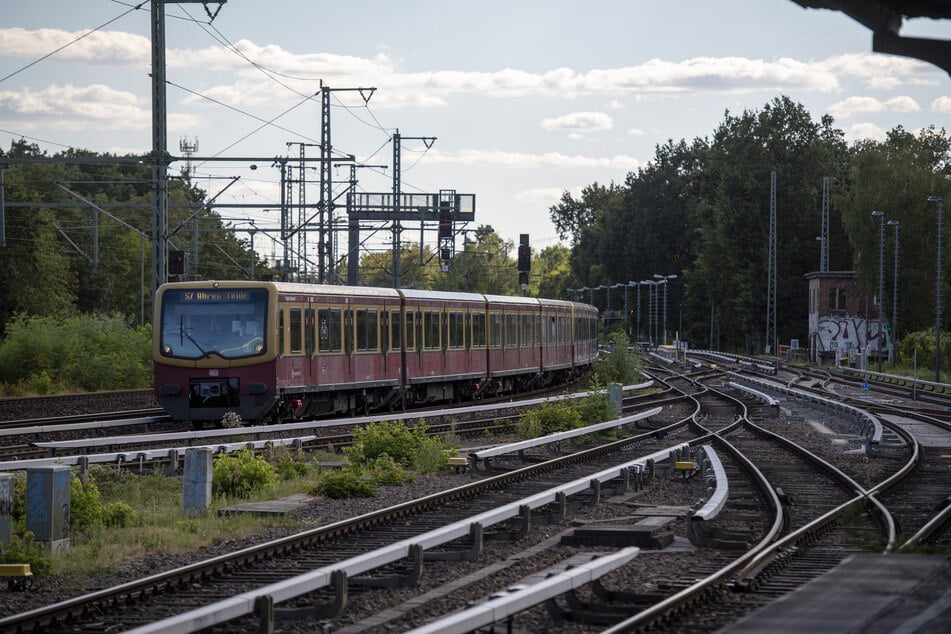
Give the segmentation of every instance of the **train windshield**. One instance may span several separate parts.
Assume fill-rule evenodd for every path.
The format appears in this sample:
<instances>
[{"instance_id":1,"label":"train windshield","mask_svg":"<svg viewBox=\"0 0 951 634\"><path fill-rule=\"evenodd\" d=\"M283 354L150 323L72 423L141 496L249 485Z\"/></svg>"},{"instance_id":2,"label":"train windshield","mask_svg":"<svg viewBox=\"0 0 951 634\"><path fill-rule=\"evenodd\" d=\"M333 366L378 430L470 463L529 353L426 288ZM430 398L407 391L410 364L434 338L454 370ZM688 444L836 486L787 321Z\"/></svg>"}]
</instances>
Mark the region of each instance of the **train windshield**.
<instances>
[{"instance_id":1,"label":"train windshield","mask_svg":"<svg viewBox=\"0 0 951 634\"><path fill-rule=\"evenodd\" d=\"M267 289L230 289L182 289L168 290L163 293L160 330L161 336L160 348L164 356L188 359L198 359L214 355L227 359L234 359L264 354L266 350L266 322L268 295Z\"/></svg>"}]
</instances>

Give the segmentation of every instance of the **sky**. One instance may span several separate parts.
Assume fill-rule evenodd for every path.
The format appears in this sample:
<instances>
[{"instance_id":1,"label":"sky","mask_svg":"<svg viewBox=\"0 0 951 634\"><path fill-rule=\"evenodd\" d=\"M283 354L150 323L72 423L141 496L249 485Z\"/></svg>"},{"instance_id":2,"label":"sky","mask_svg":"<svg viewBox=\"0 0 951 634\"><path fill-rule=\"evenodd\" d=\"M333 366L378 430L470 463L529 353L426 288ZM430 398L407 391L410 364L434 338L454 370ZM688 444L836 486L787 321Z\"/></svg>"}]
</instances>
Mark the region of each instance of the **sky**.
<instances>
[{"instance_id":1,"label":"sky","mask_svg":"<svg viewBox=\"0 0 951 634\"><path fill-rule=\"evenodd\" d=\"M507 241L527 232L536 251L560 242L548 211L567 191L577 198L585 185L619 183L652 160L658 144L711 136L726 114L759 109L782 94L805 106L816 120L829 113L851 142L866 138L880 140L897 124L913 131L932 125L945 128L951 112L951 82L946 72L919 60L871 52L871 32L838 12L803 8L789 0L400 0L396 1L228 0L212 20L201 3L169 4L166 9L168 149L180 157L180 142L197 143L199 156L260 157L253 162L204 162L193 165L194 182L222 202L261 203L262 209L219 212L237 227L279 226L280 174L273 159L283 156L320 156L320 82L333 89L330 119L334 155L352 155L368 168L358 170L358 192L392 191L393 133L400 131L403 193L426 193L447 189L476 196L475 220L468 228L489 224ZM52 154L73 147L100 152L145 154L152 150L149 5L115 0L0 0L0 148L22 137ZM951 39L951 21L912 20L901 34ZM305 190L308 203L320 199L316 181ZM335 170L338 194L350 170ZM370 93L343 89L374 87Z\"/></svg>"}]
</instances>

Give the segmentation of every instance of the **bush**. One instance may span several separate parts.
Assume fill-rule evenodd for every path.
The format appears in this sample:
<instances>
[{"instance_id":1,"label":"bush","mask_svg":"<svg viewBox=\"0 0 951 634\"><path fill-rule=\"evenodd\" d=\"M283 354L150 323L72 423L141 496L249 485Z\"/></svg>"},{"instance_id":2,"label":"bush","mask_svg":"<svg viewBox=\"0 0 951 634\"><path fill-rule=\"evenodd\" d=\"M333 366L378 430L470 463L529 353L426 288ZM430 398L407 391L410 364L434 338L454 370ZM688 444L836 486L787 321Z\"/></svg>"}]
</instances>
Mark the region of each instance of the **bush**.
<instances>
[{"instance_id":1,"label":"bush","mask_svg":"<svg viewBox=\"0 0 951 634\"><path fill-rule=\"evenodd\" d=\"M372 478L375 483L388 486L401 486L415 481L413 475L405 470L400 464L395 461L386 453L371 462L367 468L367 472Z\"/></svg>"},{"instance_id":2,"label":"bush","mask_svg":"<svg viewBox=\"0 0 951 634\"><path fill-rule=\"evenodd\" d=\"M30 317L20 314L8 322L4 338L0 343L0 381L6 393L48 393L66 390L83 390L87 391L149 387L152 383L151 326L132 327L120 315L95 315Z\"/></svg>"},{"instance_id":3,"label":"bush","mask_svg":"<svg viewBox=\"0 0 951 634\"><path fill-rule=\"evenodd\" d=\"M602 359L593 364L594 381L600 384L617 383L624 385L634 383L639 375L640 369L637 356L628 351L629 342L627 337L621 332L613 332L609 337L613 350Z\"/></svg>"},{"instance_id":4,"label":"bush","mask_svg":"<svg viewBox=\"0 0 951 634\"><path fill-rule=\"evenodd\" d=\"M313 471L313 467L307 463L307 459L305 455L302 451L294 451L284 448L276 448L272 453L269 459L271 463L275 466L276 474L281 481L285 481L305 478Z\"/></svg>"},{"instance_id":5,"label":"bush","mask_svg":"<svg viewBox=\"0 0 951 634\"><path fill-rule=\"evenodd\" d=\"M582 425L590 425L615 419L617 416L609 394L605 388L596 385L591 392L576 405L576 408Z\"/></svg>"},{"instance_id":6,"label":"bush","mask_svg":"<svg viewBox=\"0 0 951 634\"><path fill-rule=\"evenodd\" d=\"M518 428L520 437L527 439L578 428L582 426L582 422L580 414L569 401L559 400L557 401L547 401L537 408L530 410L524 414Z\"/></svg>"},{"instance_id":7,"label":"bush","mask_svg":"<svg viewBox=\"0 0 951 634\"><path fill-rule=\"evenodd\" d=\"M129 505L123 502L112 502L105 504L102 508L102 521L105 526L111 528L121 528L133 525L137 519L137 515L134 509Z\"/></svg>"},{"instance_id":8,"label":"bush","mask_svg":"<svg viewBox=\"0 0 951 634\"><path fill-rule=\"evenodd\" d=\"M98 486L93 478L88 478L84 481L74 475L71 480L70 495L70 524L69 529L70 535L90 535L103 526L103 507Z\"/></svg>"},{"instance_id":9,"label":"bush","mask_svg":"<svg viewBox=\"0 0 951 634\"><path fill-rule=\"evenodd\" d=\"M332 499L359 498L373 497L377 494L375 488L355 470L350 469L342 471L329 471L322 475L312 493L324 495Z\"/></svg>"},{"instance_id":10,"label":"bush","mask_svg":"<svg viewBox=\"0 0 951 634\"><path fill-rule=\"evenodd\" d=\"M372 423L354 432L354 444L344 449L345 456L354 464L364 466L371 464L384 454L403 467L423 472L435 472L445 467L449 455L442 450L439 438L426 436L428 428L422 420L410 431L402 422L393 422Z\"/></svg>"},{"instance_id":11,"label":"bush","mask_svg":"<svg viewBox=\"0 0 951 634\"><path fill-rule=\"evenodd\" d=\"M219 497L248 497L253 491L268 491L274 488L277 482L276 469L265 460L257 457L249 449L241 449L232 455L222 454L215 457L213 466L212 487L215 495Z\"/></svg>"},{"instance_id":12,"label":"bush","mask_svg":"<svg viewBox=\"0 0 951 634\"><path fill-rule=\"evenodd\" d=\"M917 349L917 356L919 369L934 365L935 337L935 331L933 327L923 331L918 331L906 334L898 343L896 350L897 360L905 364L911 364ZM951 368L951 333L942 330L940 339L941 351L941 368Z\"/></svg>"}]
</instances>

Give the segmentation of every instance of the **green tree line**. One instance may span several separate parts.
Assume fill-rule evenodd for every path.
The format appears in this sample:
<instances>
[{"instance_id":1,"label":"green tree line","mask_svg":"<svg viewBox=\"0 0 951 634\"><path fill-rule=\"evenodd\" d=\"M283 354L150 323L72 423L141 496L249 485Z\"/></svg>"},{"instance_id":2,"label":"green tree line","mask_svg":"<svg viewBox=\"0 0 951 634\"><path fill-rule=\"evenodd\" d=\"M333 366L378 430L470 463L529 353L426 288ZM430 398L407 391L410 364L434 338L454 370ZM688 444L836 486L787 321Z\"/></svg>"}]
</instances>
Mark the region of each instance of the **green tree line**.
<instances>
[{"instance_id":1,"label":"green tree line","mask_svg":"<svg viewBox=\"0 0 951 634\"><path fill-rule=\"evenodd\" d=\"M829 244L830 270L857 272L859 284L871 294L878 289L880 226L870 211L884 210L886 219L900 221L900 244L898 336L934 325L935 272L937 255L936 206L928 196L949 197L949 139L945 131L932 127L913 133L896 126L882 142L865 140L849 145L829 115L816 122L802 105L782 95L758 109L735 115L728 112L709 137L657 145L653 160L618 184L590 184L577 197L566 192L549 213L562 238L572 244L567 288L583 288L651 279L654 274L679 276L668 287L668 325L682 318L685 339L696 345L757 353L765 348L771 172L776 172L777 246L777 334L781 344L808 334L808 283L804 275L819 270L823 177L831 182ZM891 232L886 237L886 303L891 313L893 244ZM642 290L642 328L646 328L646 290ZM620 293L614 293L611 309L620 309ZM604 310L606 297L599 292L594 301ZM944 271L950 249L942 250Z\"/></svg>"}]
</instances>

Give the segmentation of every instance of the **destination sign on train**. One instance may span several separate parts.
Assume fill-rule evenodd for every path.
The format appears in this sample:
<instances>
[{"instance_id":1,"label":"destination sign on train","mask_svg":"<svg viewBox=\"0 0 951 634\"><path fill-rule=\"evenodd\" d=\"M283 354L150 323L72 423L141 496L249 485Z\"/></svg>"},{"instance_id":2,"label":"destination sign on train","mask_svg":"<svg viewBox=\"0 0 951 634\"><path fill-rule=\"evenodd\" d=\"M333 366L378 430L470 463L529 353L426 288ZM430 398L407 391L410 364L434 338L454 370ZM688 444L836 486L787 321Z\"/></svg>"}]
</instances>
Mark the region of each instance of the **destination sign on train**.
<instances>
[{"instance_id":1,"label":"destination sign on train","mask_svg":"<svg viewBox=\"0 0 951 634\"><path fill-rule=\"evenodd\" d=\"M189 291L184 293L184 301L246 301L250 299L250 292L242 290L223 290L221 291L203 291L191 292Z\"/></svg>"}]
</instances>

